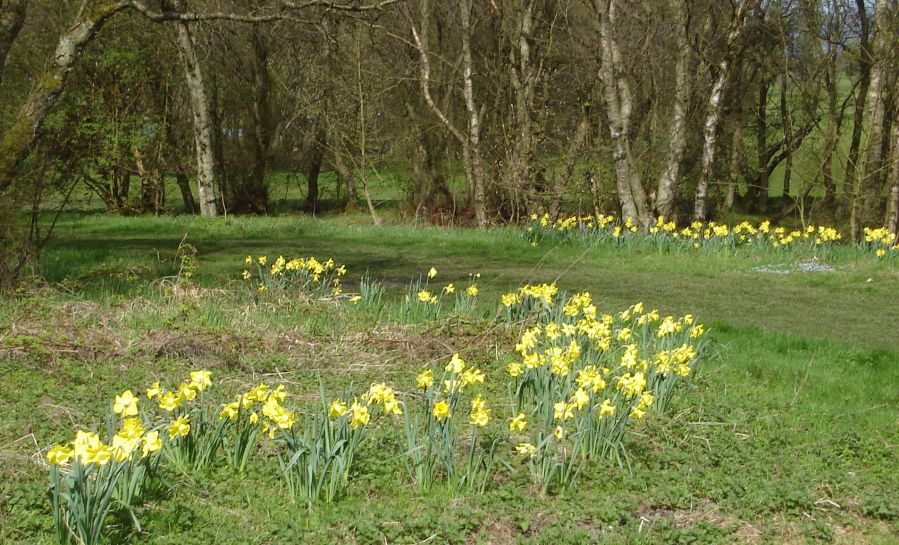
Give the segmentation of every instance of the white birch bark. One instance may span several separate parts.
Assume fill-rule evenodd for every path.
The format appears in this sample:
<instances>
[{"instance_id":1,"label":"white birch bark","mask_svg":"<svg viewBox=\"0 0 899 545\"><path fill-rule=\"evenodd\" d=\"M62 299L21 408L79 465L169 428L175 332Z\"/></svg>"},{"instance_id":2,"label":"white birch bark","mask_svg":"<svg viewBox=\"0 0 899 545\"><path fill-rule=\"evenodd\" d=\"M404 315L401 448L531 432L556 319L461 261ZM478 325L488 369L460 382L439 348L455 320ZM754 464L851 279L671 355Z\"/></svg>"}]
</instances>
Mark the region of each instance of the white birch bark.
<instances>
[{"instance_id":1,"label":"white birch bark","mask_svg":"<svg viewBox=\"0 0 899 545\"><path fill-rule=\"evenodd\" d=\"M750 7L757 0L741 0L738 6L728 33L726 50L723 57L718 64L718 72L708 99L706 117L703 128L703 143L700 173L694 200L694 220L705 221L708 214L707 205L709 184L713 171L718 132L723 105L723 94L725 85L729 77L736 52L735 47L742 33L746 16Z\"/></svg>"},{"instance_id":2,"label":"white birch bark","mask_svg":"<svg viewBox=\"0 0 899 545\"><path fill-rule=\"evenodd\" d=\"M893 233L899 235L899 123L894 122L892 129L892 163L889 181L890 187L890 193L885 220L885 227ZM898 112L899 110L899 92L896 95L896 106Z\"/></svg>"},{"instance_id":3,"label":"white birch bark","mask_svg":"<svg viewBox=\"0 0 899 545\"><path fill-rule=\"evenodd\" d=\"M873 50L874 57L867 97L868 130L866 138L866 152L863 156L863 164L859 169L860 174L855 181L856 190L850 217L850 228L854 235L860 234L863 225L873 225L879 219L877 212L882 190L882 172L885 165L881 145L884 134L885 113L884 94L884 82L886 75L891 36L887 0L877 0L875 4L875 16L877 32Z\"/></svg>"},{"instance_id":4,"label":"white birch bark","mask_svg":"<svg viewBox=\"0 0 899 545\"><path fill-rule=\"evenodd\" d=\"M474 97L473 82L473 65L471 49L471 17L472 5L471 0L460 0L461 14L462 25L463 87L466 109L468 116L469 159L473 178L471 182L475 218L479 228L485 228L487 224L486 209L485 175L480 150L480 120Z\"/></svg>"},{"instance_id":5,"label":"white birch bark","mask_svg":"<svg viewBox=\"0 0 899 545\"><path fill-rule=\"evenodd\" d=\"M420 56L419 79L420 87L426 103L445 127L462 144L463 166L470 189L477 223L479 227L486 227L486 197L484 183L484 172L480 150L480 139L479 116L475 106L472 77L472 64L470 38L470 25L471 5L470 0L461 1L463 36L463 84L468 122L467 135L463 133L434 101L430 91L430 64L428 54L428 28L430 15L428 0L421 0L420 7L422 23L419 31L413 23L411 27L412 35Z\"/></svg>"},{"instance_id":6,"label":"white birch bark","mask_svg":"<svg viewBox=\"0 0 899 545\"><path fill-rule=\"evenodd\" d=\"M209 93L205 86L203 74L196 49L196 45L187 22L176 22L176 43L184 68L190 98L193 121L193 131L197 164L197 180L200 216L217 216L217 210L215 192L215 176L218 171L213 144L215 128L212 119ZM180 2L175 1L171 3L176 10Z\"/></svg>"},{"instance_id":7,"label":"white birch bark","mask_svg":"<svg viewBox=\"0 0 899 545\"><path fill-rule=\"evenodd\" d=\"M649 226L650 216L647 206L647 197L638 172L634 167L630 138L631 90L623 68L621 54L613 35L617 8L616 0L596 0L596 7L599 18L601 53L600 79L602 80L604 100L606 104L609 130L613 145L613 160L616 177L616 188L621 207L622 218L632 218L638 225Z\"/></svg>"},{"instance_id":8,"label":"white birch bark","mask_svg":"<svg viewBox=\"0 0 899 545\"><path fill-rule=\"evenodd\" d=\"M655 212L661 216L670 217L673 211L674 197L674 189L679 179L679 171L686 144L686 112L690 94L690 83L687 75L690 53L690 47L688 37L687 0L670 0L676 15L678 54L675 67L675 82L676 86L669 138L668 155L665 168L659 179L655 203Z\"/></svg>"}]
</instances>

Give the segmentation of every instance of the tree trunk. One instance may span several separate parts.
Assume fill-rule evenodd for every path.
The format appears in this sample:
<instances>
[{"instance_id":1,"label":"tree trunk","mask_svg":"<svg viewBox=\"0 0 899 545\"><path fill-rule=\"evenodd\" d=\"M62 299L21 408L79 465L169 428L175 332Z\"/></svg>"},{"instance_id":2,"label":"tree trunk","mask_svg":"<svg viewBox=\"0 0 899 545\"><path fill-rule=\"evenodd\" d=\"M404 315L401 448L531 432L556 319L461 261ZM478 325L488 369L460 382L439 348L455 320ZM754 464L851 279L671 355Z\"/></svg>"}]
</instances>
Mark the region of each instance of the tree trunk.
<instances>
[{"instance_id":1,"label":"tree trunk","mask_svg":"<svg viewBox=\"0 0 899 545\"><path fill-rule=\"evenodd\" d=\"M856 181L859 175L858 168L858 162L860 151L861 138L864 125L864 116L870 81L872 63L869 40L870 29L864 0L856 0L860 26L859 35L859 88L856 97L853 119L853 127L843 186L844 194L848 196L850 208L854 208L856 200ZM859 231L850 221L850 237L852 241L858 241Z\"/></svg>"},{"instance_id":2,"label":"tree trunk","mask_svg":"<svg viewBox=\"0 0 899 545\"><path fill-rule=\"evenodd\" d=\"M407 99L405 106L408 118L415 129L414 149L411 162L412 169L413 187L411 198L411 203L414 209L414 216L417 220L422 213L428 215L430 211L425 209L425 203L431 183L430 177L428 173L428 153L425 138L427 133L422 126L416 107Z\"/></svg>"},{"instance_id":3,"label":"tree trunk","mask_svg":"<svg viewBox=\"0 0 899 545\"><path fill-rule=\"evenodd\" d=\"M679 180L679 170L686 146L686 113L691 94L691 87L688 77L688 68L691 53L688 34L688 9L687 0L672 0L671 4L676 14L676 25L678 52L675 68L675 95L669 136L668 155L665 169L660 177L654 206L656 214L668 218L672 216L674 205L674 189Z\"/></svg>"},{"instance_id":4,"label":"tree trunk","mask_svg":"<svg viewBox=\"0 0 899 545\"><path fill-rule=\"evenodd\" d=\"M140 183L140 212L143 213L151 212L157 215L162 211L158 206L160 201L159 194L161 190L159 180L156 176L147 169L144 163L143 157L138 148L132 148L132 154Z\"/></svg>"},{"instance_id":5,"label":"tree trunk","mask_svg":"<svg viewBox=\"0 0 899 545\"><path fill-rule=\"evenodd\" d=\"M197 214L197 206L191 190L190 183L187 175L182 168L179 168L175 175L177 184L180 190L184 204L186 213L191 214Z\"/></svg>"},{"instance_id":6,"label":"tree trunk","mask_svg":"<svg viewBox=\"0 0 899 545\"><path fill-rule=\"evenodd\" d=\"M261 34L261 30L258 25L253 28L251 35L251 42L253 51L252 66L253 81L252 94L252 144L253 166L247 195L251 201L249 205L254 212L263 213L267 211L268 207L269 188L266 178L269 162L272 125L271 118L270 96L271 82L268 66L268 46Z\"/></svg>"},{"instance_id":7,"label":"tree trunk","mask_svg":"<svg viewBox=\"0 0 899 545\"><path fill-rule=\"evenodd\" d=\"M25 20L28 0L7 0L4 2L0 2L0 83L2 83L7 56L12 45L19 33Z\"/></svg>"},{"instance_id":8,"label":"tree trunk","mask_svg":"<svg viewBox=\"0 0 899 545\"><path fill-rule=\"evenodd\" d=\"M312 143L312 148L307 170L307 187L306 210L313 215L317 214L318 210L319 196L319 177L324 157L326 133L324 126L320 126Z\"/></svg>"},{"instance_id":9,"label":"tree trunk","mask_svg":"<svg viewBox=\"0 0 899 545\"><path fill-rule=\"evenodd\" d=\"M736 46L743 30L746 16L751 5L755 4L757 0L742 0L738 6L729 30L724 55L718 65L718 72L709 96L703 132L703 140L701 165L694 203L694 220L705 221L708 215L708 193L709 185L713 172L718 132L723 104L723 93L733 65L736 61L737 50Z\"/></svg>"},{"instance_id":10,"label":"tree trunk","mask_svg":"<svg viewBox=\"0 0 899 545\"><path fill-rule=\"evenodd\" d=\"M534 0L526 0L520 4L520 10L514 14L514 32L509 49L510 83L513 94L514 128L512 134L511 151L508 162L506 180L506 190L512 194L521 189L525 197L525 208L531 208L538 198L538 192L531 170L534 143L532 125L532 116L534 100L534 89L536 82L536 73L531 61L531 48L530 44L533 21Z\"/></svg>"},{"instance_id":11,"label":"tree trunk","mask_svg":"<svg viewBox=\"0 0 899 545\"><path fill-rule=\"evenodd\" d=\"M556 180L549 212L554 222L559 216L561 207L561 203L565 190L573 172L578 153L586 141L589 130L589 120L585 112L576 129L573 137L570 141L563 167Z\"/></svg>"},{"instance_id":12,"label":"tree trunk","mask_svg":"<svg viewBox=\"0 0 899 545\"><path fill-rule=\"evenodd\" d=\"M471 2L467 0L461 2L463 34L463 79L466 110L468 114L468 130L466 135L452 123L444 112L434 101L430 91L430 64L428 52L428 27L430 23L429 0L420 0L421 22L420 30L413 24L411 29L414 41L420 57L419 80L421 91L426 103L441 122L460 143L462 147L463 165L471 193L471 198L477 222L479 227L486 227L486 193L484 185L484 172L480 150L479 116L474 101L472 75L472 62L470 40L470 30Z\"/></svg>"},{"instance_id":13,"label":"tree trunk","mask_svg":"<svg viewBox=\"0 0 899 545\"><path fill-rule=\"evenodd\" d=\"M787 153L785 161L785 167L783 179L783 183L782 198L788 198L790 194L792 173L793 169L792 134L792 121L787 98L787 82L788 76L786 72L781 75L780 102L780 112L784 135L784 142Z\"/></svg>"},{"instance_id":14,"label":"tree trunk","mask_svg":"<svg viewBox=\"0 0 899 545\"><path fill-rule=\"evenodd\" d=\"M734 121L734 125L731 148L731 155L729 172L728 189L726 196L724 205L726 210L732 210L736 199L739 175L742 169L743 157L742 129L743 123L741 112L737 112Z\"/></svg>"},{"instance_id":15,"label":"tree trunk","mask_svg":"<svg viewBox=\"0 0 899 545\"><path fill-rule=\"evenodd\" d=\"M0 137L0 194L6 191L12 184L16 177L18 168L34 147L41 126L62 92L69 74L82 50L91 40L99 29L114 15L129 6L120 3L98 0L90 0L80 10L66 32L60 36L52 59L45 70L37 79L17 116L7 130Z\"/></svg>"},{"instance_id":16,"label":"tree trunk","mask_svg":"<svg viewBox=\"0 0 899 545\"><path fill-rule=\"evenodd\" d=\"M839 139L839 131L841 123L837 108L837 96L838 90L836 62L836 54L831 54L827 61L828 122L823 153L822 168L824 187L824 205L829 208L834 206L836 198L836 184L834 176L832 163Z\"/></svg>"},{"instance_id":17,"label":"tree trunk","mask_svg":"<svg viewBox=\"0 0 899 545\"><path fill-rule=\"evenodd\" d=\"M473 87L473 63L471 49L471 20L472 4L471 0L460 0L462 31L463 91L468 119L468 136L469 144L466 149L467 161L470 165L473 205L477 227L482 228L487 227L486 204L485 175L480 148L480 125L479 114L475 103Z\"/></svg>"},{"instance_id":18,"label":"tree trunk","mask_svg":"<svg viewBox=\"0 0 899 545\"><path fill-rule=\"evenodd\" d=\"M647 203L647 197L634 162L630 138L630 117L632 109L632 95L619 49L614 34L616 12L618 8L616 0L596 0L596 7L599 18L601 57L600 77L607 111L608 125L613 145L613 161L616 174L616 186L623 218L632 220L640 226L647 227L651 221Z\"/></svg>"},{"instance_id":19,"label":"tree trunk","mask_svg":"<svg viewBox=\"0 0 899 545\"><path fill-rule=\"evenodd\" d=\"M213 120L212 103L208 90L205 85L203 73L197 52L196 44L188 23L184 22L176 22L176 43L184 68L191 104L197 164L197 180L200 214L204 216L216 216L218 213L215 193L216 175L220 171L215 152L213 131L215 127ZM179 9L181 0L169 0L171 9Z\"/></svg>"},{"instance_id":20,"label":"tree trunk","mask_svg":"<svg viewBox=\"0 0 899 545\"><path fill-rule=\"evenodd\" d=\"M883 141L885 133L885 120L884 87L892 35L890 31L886 0L878 0L875 4L875 14L877 30L876 39L873 50L873 60L867 100L868 116L868 132L866 140L866 152L864 158L864 166L858 170L862 176L856 179L855 197L851 211L850 223L853 239L860 238L862 226L876 224L880 218L878 213L881 196L884 163L883 150Z\"/></svg>"},{"instance_id":21,"label":"tree trunk","mask_svg":"<svg viewBox=\"0 0 899 545\"><path fill-rule=\"evenodd\" d=\"M757 181L751 192L753 198L750 202L751 211L762 213L767 211L769 179L769 172L768 167L770 156L767 140L767 103L770 81L763 77L759 82L758 88L756 144L757 152L758 174Z\"/></svg>"},{"instance_id":22,"label":"tree trunk","mask_svg":"<svg viewBox=\"0 0 899 545\"><path fill-rule=\"evenodd\" d=\"M899 122L893 125L892 137L892 165L890 175L890 193L885 220L885 227L893 233L899 235ZM896 108L899 112L899 93L896 93Z\"/></svg>"},{"instance_id":23,"label":"tree trunk","mask_svg":"<svg viewBox=\"0 0 899 545\"><path fill-rule=\"evenodd\" d=\"M423 124L418 104L407 101L406 106L407 115L415 129L415 148L412 158L412 174L414 183L412 202L416 219L423 215L428 218L437 209L441 209L441 216L455 215L455 203L446 185L446 175L444 165L446 141L443 137Z\"/></svg>"}]
</instances>

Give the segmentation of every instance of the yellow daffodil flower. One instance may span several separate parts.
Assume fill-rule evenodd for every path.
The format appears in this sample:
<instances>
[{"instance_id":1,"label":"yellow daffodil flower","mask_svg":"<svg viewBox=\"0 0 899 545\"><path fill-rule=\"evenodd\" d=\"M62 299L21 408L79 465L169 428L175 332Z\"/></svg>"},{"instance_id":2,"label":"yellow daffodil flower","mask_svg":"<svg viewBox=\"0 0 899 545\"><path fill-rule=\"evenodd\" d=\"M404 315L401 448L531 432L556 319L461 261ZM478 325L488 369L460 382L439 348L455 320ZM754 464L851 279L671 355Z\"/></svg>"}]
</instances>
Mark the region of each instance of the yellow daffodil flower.
<instances>
[{"instance_id":1,"label":"yellow daffodil flower","mask_svg":"<svg viewBox=\"0 0 899 545\"><path fill-rule=\"evenodd\" d=\"M528 423L526 417L525 413L520 413L512 419L509 425L510 432L523 432L526 428Z\"/></svg>"},{"instance_id":2,"label":"yellow daffodil flower","mask_svg":"<svg viewBox=\"0 0 899 545\"><path fill-rule=\"evenodd\" d=\"M440 401L434 404L432 413L433 417L440 421L446 420L451 417L450 407L446 401Z\"/></svg>"},{"instance_id":3,"label":"yellow daffodil flower","mask_svg":"<svg viewBox=\"0 0 899 545\"><path fill-rule=\"evenodd\" d=\"M115 413L125 417L135 416L138 414L137 399L134 395L131 390L125 390L121 395L116 396L113 409Z\"/></svg>"},{"instance_id":4,"label":"yellow daffodil flower","mask_svg":"<svg viewBox=\"0 0 899 545\"><path fill-rule=\"evenodd\" d=\"M170 423L167 428L169 439L172 440L178 437L185 437L190 431L189 416L185 415L179 417Z\"/></svg>"}]
</instances>

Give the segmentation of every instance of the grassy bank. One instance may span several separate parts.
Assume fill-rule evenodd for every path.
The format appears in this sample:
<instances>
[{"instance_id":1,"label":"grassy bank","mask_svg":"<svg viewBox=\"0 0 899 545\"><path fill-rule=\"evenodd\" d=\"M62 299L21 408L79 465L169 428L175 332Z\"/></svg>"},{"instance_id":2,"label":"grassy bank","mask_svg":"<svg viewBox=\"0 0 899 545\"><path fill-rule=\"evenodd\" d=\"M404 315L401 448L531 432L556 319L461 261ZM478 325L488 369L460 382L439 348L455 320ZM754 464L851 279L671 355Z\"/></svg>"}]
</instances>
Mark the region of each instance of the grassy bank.
<instances>
[{"instance_id":1,"label":"grassy bank","mask_svg":"<svg viewBox=\"0 0 899 545\"><path fill-rule=\"evenodd\" d=\"M832 272L777 274L755 273L754 268L793 260L775 253L755 255L658 254L641 247L629 250L568 244L531 248L517 231L501 229L484 232L391 226L375 230L350 217L323 221L293 218L248 218L208 221L197 218L131 218L68 215L60 223L56 239L42 259L49 286L38 286L0 303L0 403L6 410L0 425L0 542L51 543L52 529L41 450L70 436L74 427L101 428L111 396L129 387L139 391L157 379L173 381L200 367L213 370L215 395L223 399L259 381L286 384L293 404L313 403L321 376L331 391L383 380L409 391L421 366L459 352L499 381L516 337L490 320L502 293L525 282L557 280L561 289L591 291L601 312L617 310L638 300L667 314L693 313L710 328L711 348L690 381L679 390L668 413L642 420L625 440L629 463L591 463L574 489L544 496L519 470L502 469L486 494L454 494L442 488L419 494L401 464L401 428L385 423L376 441L365 442L346 497L310 512L286 498L269 448L264 446L243 477L218 469L204 480L164 469L162 491L136 511L144 531L137 533L125 519L113 518L110 538L117 543L641 543L893 543L899 529L897 427L899 348L894 332L899 319L899 274L891 264L838 251L831 257ZM436 266L440 282L466 283L470 273L479 273L479 308L472 316L408 324L393 314L337 302L262 297L239 277L246 254L329 256L348 266L347 292L363 272L386 281L389 301L397 300L409 280ZM197 248L196 287L178 290L176 249L184 239Z\"/></svg>"}]
</instances>

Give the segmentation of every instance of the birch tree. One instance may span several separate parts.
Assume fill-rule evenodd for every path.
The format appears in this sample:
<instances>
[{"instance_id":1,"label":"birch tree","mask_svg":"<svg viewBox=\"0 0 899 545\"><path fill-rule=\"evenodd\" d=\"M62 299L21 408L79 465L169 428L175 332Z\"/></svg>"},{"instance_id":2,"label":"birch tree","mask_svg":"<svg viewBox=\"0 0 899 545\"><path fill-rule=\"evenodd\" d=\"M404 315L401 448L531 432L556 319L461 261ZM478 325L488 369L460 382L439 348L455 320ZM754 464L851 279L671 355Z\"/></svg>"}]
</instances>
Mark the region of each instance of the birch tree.
<instances>
[{"instance_id":1,"label":"birch tree","mask_svg":"<svg viewBox=\"0 0 899 545\"><path fill-rule=\"evenodd\" d=\"M693 219L699 221L706 221L708 214L708 193L710 181L714 174L715 157L719 127L721 121L725 86L736 61L737 47L745 25L747 15L758 0L740 0L728 31L724 54L718 63L714 82L708 98L705 120L703 127L702 154L700 172L695 193Z\"/></svg>"},{"instance_id":2,"label":"birch tree","mask_svg":"<svg viewBox=\"0 0 899 545\"><path fill-rule=\"evenodd\" d=\"M622 217L630 219L640 225L647 226L650 222L650 213L646 193L643 187L639 171L636 167L631 142L631 132L632 92L627 76L621 52L616 40L615 31L619 7L617 0L596 0L595 5L599 21L599 28L601 55L600 75L608 125L613 147L612 156L615 171L617 192L620 203Z\"/></svg>"},{"instance_id":3,"label":"birch tree","mask_svg":"<svg viewBox=\"0 0 899 545\"><path fill-rule=\"evenodd\" d=\"M674 202L674 189L680 178L680 168L687 142L687 109L691 95L690 77L688 73L691 53L689 38L689 9L688 0L669 0L674 14L674 28L677 44L677 55L675 63L675 94L669 136L668 151L665 169L659 179L654 206L656 214L670 218L673 212Z\"/></svg>"},{"instance_id":4,"label":"birch tree","mask_svg":"<svg viewBox=\"0 0 899 545\"><path fill-rule=\"evenodd\" d=\"M471 23L472 5L471 0L461 0L459 4L462 41L461 66L462 70L463 90L467 126L465 131L459 128L435 102L431 93L431 72L428 35L430 22L430 7L429 0L421 0L419 4L420 25L410 21L413 40L419 52L420 69L419 73L420 87L426 103L434 114L461 145L463 166L469 185L473 210L478 227L483 228L487 225L485 173L480 143L480 114L474 97L473 76L473 64L471 46Z\"/></svg>"},{"instance_id":5,"label":"birch tree","mask_svg":"<svg viewBox=\"0 0 899 545\"><path fill-rule=\"evenodd\" d=\"M891 24L887 0L876 0L875 5L876 36L871 55L870 81L867 92L868 124L868 132L866 140L866 149L863 160L855 179L850 219L850 231L853 240L859 240L863 226L876 224L880 218L879 209L884 168L883 145L885 130L885 114L887 109L885 87L888 79L897 36Z\"/></svg>"}]
</instances>

